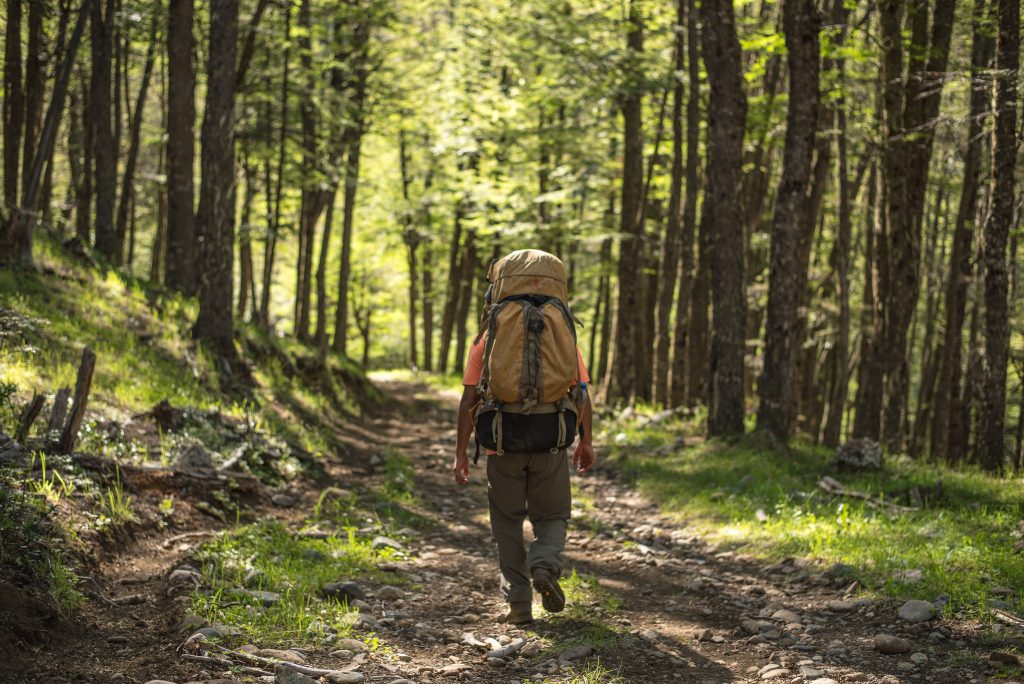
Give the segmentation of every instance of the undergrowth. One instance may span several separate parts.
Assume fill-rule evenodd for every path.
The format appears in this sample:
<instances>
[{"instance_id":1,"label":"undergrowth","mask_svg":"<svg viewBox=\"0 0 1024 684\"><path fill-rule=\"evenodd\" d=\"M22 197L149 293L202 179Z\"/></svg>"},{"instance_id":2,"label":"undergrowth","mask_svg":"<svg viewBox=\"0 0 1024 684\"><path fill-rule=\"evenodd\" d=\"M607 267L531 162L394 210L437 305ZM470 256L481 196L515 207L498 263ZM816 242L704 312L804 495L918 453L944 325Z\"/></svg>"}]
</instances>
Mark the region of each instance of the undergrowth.
<instances>
[{"instance_id":1,"label":"undergrowth","mask_svg":"<svg viewBox=\"0 0 1024 684\"><path fill-rule=\"evenodd\" d=\"M295 645L350 634L359 613L343 602L321 596L321 587L328 582L346 581L354 577L375 579L384 577L376 566L392 557L391 549L373 549L370 540L357 536L352 528L322 539L298 537L276 521L239 526L202 547L196 556L209 591L193 594L193 612L211 622L224 624L241 630L249 640L261 643ZM274 592L279 597L272 602L237 591L241 589ZM398 578L388 575L388 581L393 583Z\"/></svg>"},{"instance_id":2,"label":"undergrowth","mask_svg":"<svg viewBox=\"0 0 1024 684\"><path fill-rule=\"evenodd\" d=\"M1024 596L1024 563L1013 545L1024 533L1024 480L992 478L974 470L958 471L901 457L889 459L881 471L842 472L829 466L831 451L795 441L783 454L755 435L734 442L693 440L687 447L682 438L695 435L697 422L678 419L654 421L641 411L626 417L597 422L605 453L647 495L695 527L721 548L738 550L768 559L799 555L826 565L845 563L866 588L883 595L930 600L948 596L947 610L982 617L998 601L1005 601L1011 609L1020 610ZM829 496L816 486L821 475L830 475L849 488L901 505L915 504L919 509L901 513L854 498Z\"/></svg>"}]
</instances>

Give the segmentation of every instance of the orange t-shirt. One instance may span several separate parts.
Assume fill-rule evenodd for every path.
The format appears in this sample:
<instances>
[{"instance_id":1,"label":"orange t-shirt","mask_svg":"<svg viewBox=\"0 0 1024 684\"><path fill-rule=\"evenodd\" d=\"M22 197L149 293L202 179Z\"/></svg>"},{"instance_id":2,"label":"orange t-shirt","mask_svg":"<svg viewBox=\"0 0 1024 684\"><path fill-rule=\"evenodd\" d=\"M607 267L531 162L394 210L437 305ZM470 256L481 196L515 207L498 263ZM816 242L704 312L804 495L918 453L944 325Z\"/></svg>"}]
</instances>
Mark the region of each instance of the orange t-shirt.
<instances>
[{"instance_id":1,"label":"orange t-shirt","mask_svg":"<svg viewBox=\"0 0 1024 684\"><path fill-rule=\"evenodd\" d=\"M483 356L484 352L485 336L480 336L480 339L470 349L464 374L462 384L469 386L476 386L479 382L482 374ZM590 383L589 375L581 354L577 347L578 365L578 372L580 378L583 383Z\"/></svg>"}]
</instances>

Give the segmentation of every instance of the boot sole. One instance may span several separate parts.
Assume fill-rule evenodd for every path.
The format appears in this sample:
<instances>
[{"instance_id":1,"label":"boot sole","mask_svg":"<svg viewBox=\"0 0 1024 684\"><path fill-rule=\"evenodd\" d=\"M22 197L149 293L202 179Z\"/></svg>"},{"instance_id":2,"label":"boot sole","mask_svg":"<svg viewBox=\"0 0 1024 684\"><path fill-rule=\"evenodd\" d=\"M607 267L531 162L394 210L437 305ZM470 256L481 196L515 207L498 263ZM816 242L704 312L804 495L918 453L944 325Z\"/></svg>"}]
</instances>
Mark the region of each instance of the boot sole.
<instances>
[{"instance_id":1,"label":"boot sole","mask_svg":"<svg viewBox=\"0 0 1024 684\"><path fill-rule=\"evenodd\" d=\"M565 607L565 596L558 584L557 581L546 576L534 577L534 588L541 594L542 604L545 610L552 613L558 613L563 611Z\"/></svg>"}]
</instances>

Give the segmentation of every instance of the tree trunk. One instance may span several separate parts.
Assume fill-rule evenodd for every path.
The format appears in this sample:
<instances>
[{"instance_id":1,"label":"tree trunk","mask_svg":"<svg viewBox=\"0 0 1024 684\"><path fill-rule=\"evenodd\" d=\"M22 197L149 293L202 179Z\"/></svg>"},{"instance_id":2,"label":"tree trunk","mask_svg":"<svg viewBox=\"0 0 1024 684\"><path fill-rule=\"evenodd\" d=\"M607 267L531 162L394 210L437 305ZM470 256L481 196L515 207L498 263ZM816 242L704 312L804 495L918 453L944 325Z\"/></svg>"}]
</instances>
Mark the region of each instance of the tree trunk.
<instances>
[{"instance_id":1,"label":"tree trunk","mask_svg":"<svg viewBox=\"0 0 1024 684\"><path fill-rule=\"evenodd\" d=\"M39 1L31 1L29 5L28 28L28 40L25 71L24 96L25 115L24 120L24 151L22 157L22 183L23 201L26 180L31 174L42 121L45 80L43 45L43 24L46 5ZM25 211L34 212L37 207L24 205L24 200L21 205Z\"/></svg>"},{"instance_id":2,"label":"tree trunk","mask_svg":"<svg viewBox=\"0 0 1024 684\"><path fill-rule=\"evenodd\" d=\"M683 149L683 85L681 80L684 67L684 48L683 33L686 23L686 0L677 0L677 17L675 29L675 49L672 122L672 159L667 224L659 271L661 275L658 293L653 376L654 380L653 398L655 403L668 407L672 404L670 394L670 330L673 299L676 293L676 285L684 219L682 213Z\"/></svg>"},{"instance_id":3,"label":"tree trunk","mask_svg":"<svg viewBox=\"0 0 1024 684\"><path fill-rule=\"evenodd\" d=\"M167 38L168 82L167 151L167 245L165 261L165 280L169 288L191 294L195 292L195 278L194 177L194 163L195 77L192 64L193 38L194 0L169 0Z\"/></svg>"},{"instance_id":4,"label":"tree trunk","mask_svg":"<svg viewBox=\"0 0 1024 684\"><path fill-rule=\"evenodd\" d=\"M460 264L459 288L461 293L456 319L456 345L454 363L455 370L460 374L464 371L467 343L467 320L470 313L471 296L475 290L475 277L477 262L477 256L475 238L475 230L470 229L467 233L465 244L465 251Z\"/></svg>"},{"instance_id":5,"label":"tree trunk","mask_svg":"<svg viewBox=\"0 0 1024 684\"><path fill-rule=\"evenodd\" d=\"M284 6L285 18L285 50L283 60L280 102L281 114L278 144L278 151L276 185L274 186L272 211L268 212L268 228L264 256L260 311L259 318L261 326L265 329L270 329L270 300L278 230L280 226L281 204L287 147L289 78L290 73L289 64L291 37L291 3ZM265 168L267 183L267 204L271 204L270 191L270 164L268 160ZM268 115L268 121L272 118Z\"/></svg>"},{"instance_id":6,"label":"tree trunk","mask_svg":"<svg viewBox=\"0 0 1024 684\"><path fill-rule=\"evenodd\" d=\"M299 222L294 319L295 335L300 341L308 341L311 319L312 267L314 246L315 226L319 216L320 195L318 174L320 170L317 146L317 131L314 100L316 84L312 63L311 35L312 31L311 12L311 0L302 0L299 7L299 26L298 45L302 70L306 79L300 110L302 151L303 156L301 201Z\"/></svg>"},{"instance_id":7,"label":"tree trunk","mask_svg":"<svg viewBox=\"0 0 1024 684\"><path fill-rule=\"evenodd\" d=\"M744 271L744 232L739 199L746 106L740 62L741 52L737 38L732 4L726 0L704 0L701 5L703 53L710 87L708 148L708 187L705 206L711 260L713 313L711 330L710 371L710 402L708 418L708 433L711 437L742 434L744 427L744 381L746 302Z\"/></svg>"},{"instance_id":8,"label":"tree trunk","mask_svg":"<svg viewBox=\"0 0 1024 684\"><path fill-rule=\"evenodd\" d=\"M424 244L422 255L422 299L423 341L423 369L428 372L433 372L433 346L434 318L433 305L434 301L433 284L433 253L429 239ZM427 224L429 230L431 226L429 220Z\"/></svg>"},{"instance_id":9,"label":"tree trunk","mask_svg":"<svg viewBox=\"0 0 1024 684\"><path fill-rule=\"evenodd\" d=\"M244 322L251 293L250 286L253 281L253 263L251 238L252 228L252 206L256 191L255 170L249 162L248 152L243 145L242 156L242 166L245 183L241 217L241 224L239 228L239 289L236 308L236 317L239 322Z\"/></svg>"},{"instance_id":10,"label":"tree trunk","mask_svg":"<svg viewBox=\"0 0 1024 684\"><path fill-rule=\"evenodd\" d=\"M996 0L998 31L996 39L996 78L995 83L991 210L985 227L983 256L984 300L984 372L981 410L975 460L988 472L998 473L1003 470L1005 459L1005 437L1004 432L1006 393L1006 380L1010 335L1008 324L1008 308L1007 243L1009 232L1014 225L1015 197L1017 83L1019 67L1020 0Z\"/></svg>"},{"instance_id":11,"label":"tree trunk","mask_svg":"<svg viewBox=\"0 0 1024 684\"><path fill-rule=\"evenodd\" d=\"M332 188L328 196L323 233L316 275L317 295L317 321L315 335L315 340L317 347L322 354L326 354L329 346L329 340L327 332L328 305L327 296L327 256L329 252L330 240L333 224L336 188Z\"/></svg>"},{"instance_id":12,"label":"tree trunk","mask_svg":"<svg viewBox=\"0 0 1024 684\"><path fill-rule=\"evenodd\" d=\"M144 109L150 80L155 62L158 24L154 13L140 88L131 123L129 149L123 173L121 195L117 213L116 232L116 262L120 263L129 216L129 206L134 186L134 179L140 144Z\"/></svg>"},{"instance_id":13,"label":"tree trunk","mask_svg":"<svg viewBox=\"0 0 1024 684\"><path fill-rule=\"evenodd\" d=\"M623 117L623 155L621 209L619 227L618 295L616 301L614 344L606 398L612 401L619 399L630 401L638 395L638 382L644 375L639 371L645 352L642 320L643 304L643 279L639 277L642 266L642 209L644 173L643 163L642 96L638 89L633 88L621 98L620 106ZM643 17L640 0L629 0L627 48L637 61L643 51Z\"/></svg>"},{"instance_id":14,"label":"tree trunk","mask_svg":"<svg viewBox=\"0 0 1024 684\"><path fill-rule=\"evenodd\" d=\"M599 293L603 315L600 322L600 344L597 356L597 362L592 366L596 373L593 377L599 378L602 383L608 383L607 374L610 354L613 317L611 291L611 278L610 274L612 259L612 238L604 238L599 259L601 266L601 281L599 285ZM595 330L597 324L595 320Z\"/></svg>"},{"instance_id":15,"label":"tree trunk","mask_svg":"<svg viewBox=\"0 0 1024 684\"><path fill-rule=\"evenodd\" d=\"M417 257L416 251L420 241L420 237L414 227L412 210L410 204L409 188L411 179L408 168L408 159L407 148L404 131L400 131L399 138L399 161L403 203L402 213L403 229L403 237L408 250L407 263L408 267L409 287L408 319L409 331L408 361L410 368L416 369L418 362L417 337L417 305L419 296L418 291Z\"/></svg>"},{"instance_id":16,"label":"tree trunk","mask_svg":"<svg viewBox=\"0 0 1024 684\"><path fill-rule=\"evenodd\" d=\"M238 20L238 0L210 0L209 57L207 72L207 95L202 127L200 209L196 227L200 243L199 300L199 314L192 332L195 338L209 344L216 353L229 358L234 357L232 308L235 187L234 124Z\"/></svg>"},{"instance_id":17,"label":"tree trunk","mask_svg":"<svg viewBox=\"0 0 1024 684\"><path fill-rule=\"evenodd\" d=\"M449 252L448 284L446 290L446 299L443 313L439 357L439 369L442 374L447 372L450 346L459 300L462 293L459 288L460 274L459 260L462 223L465 213L464 203L460 198L455 209L453 234Z\"/></svg>"},{"instance_id":18,"label":"tree trunk","mask_svg":"<svg viewBox=\"0 0 1024 684\"><path fill-rule=\"evenodd\" d=\"M345 172L345 181L341 261L339 273L339 290L335 321L335 332L332 350L343 355L347 354L347 321L349 280L351 271L351 248L354 212L358 182L361 140L363 133L361 120L355 123L349 147L348 159ZM357 106L361 109L362 105L361 97Z\"/></svg>"},{"instance_id":19,"label":"tree trunk","mask_svg":"<svg viewBox=\"0 0 1024 684\"><path fill-rule=\"evenodd\" d=\"M810 0L784 0L783 19L788 56L790 86L783 168L776 200L771 233L770 268L763 376L760 383L760 405L757 418L758 428L766 430L783 442L788 441L793 425L793 344L799 342L797 304L801 298L799 266L796 262L800 234L807 232L806 221L815 219L807 210L809 180L817 126L820 53L818 43L818 21L815 6Z\"/></svg>"},{"instance_id":20,"label":"tree trunk","mask_svg":"<svg viewBox=\"0 0 1024 684\"><path fill-rule=\"evenodd\" d=\"M84 246L91 243L91 222L93 163L92 155L93 151L93 142L95 127L89 112L89 92L83 75L80 79L82 86L80 102L83 125L82 156L82 172L81 187L76 189L76 205L75 209L76 235Z\"/></svg>"},{"instance_id":21,"label":"tree trunk","mask_svg":"<svg viewBox=\"0 0 1024 684\"><path fill-rule=\"evenodd\" d=\"M116 263L116 235L114 223L114 210L117 157L112 127L112 79L111 70L115 0L91 0L92 62L90 97L90 115L95 132L93 142L95 215L95 248L108 262Z\"/></svg>"},{"instance_id":22,"label":"tree trunk","mask_svg":"<svg viewBox=\"0 0 1024 684\"><path fill-rule=\"evenodd\" d=\"M845 59L840 56L835 61L839 92L834 108L836 132L837 164L838 228L834 245L830 255L830 262L836 278L835 289L838 312L837 327L831 359L832 380L828 401L828 412L822 431L822 441L825 446L835 448L840 444L842 421L847 397L849 378L848 371L851 318L849 264L852 239L851 204L852 199L848 177ZM845 43L849 12L843 0L837 0L833 5L832 20L842 26L836 43L841 46Z\"/></svg>"},{"instance_id":23,"label":"tree trunk","mask_svg":"<svg viewBox=\"0 0 1024 684\"><path fill-rule=\"evenodd\" d=\"M19 156L24 125L25 110L23 88L23 74L21 48L22 30L22 0L7 0L7 11L5 37L4 70L3 126L4 156L4 205L9 211L18 206Z\"/></svg>"},{"instance_id":24,"label":"tree trunk","mask_svg":"<svg viewBox=\"0 0 1024 684\"><path fill-rule=\"evenodd\" d=\"M681 263L674 335L674 345L671 375L671 389L670 406L675 407L685 405L687 398L687 363L691 354L692 341L690 337L691 312L690 308L694 278L694 245L699 185L700 82L699 43L697 8L695 0L687 0L687 66L689 89L687 104L686 142L685 194L682 210Z\"/></svg>"}]
</instances>

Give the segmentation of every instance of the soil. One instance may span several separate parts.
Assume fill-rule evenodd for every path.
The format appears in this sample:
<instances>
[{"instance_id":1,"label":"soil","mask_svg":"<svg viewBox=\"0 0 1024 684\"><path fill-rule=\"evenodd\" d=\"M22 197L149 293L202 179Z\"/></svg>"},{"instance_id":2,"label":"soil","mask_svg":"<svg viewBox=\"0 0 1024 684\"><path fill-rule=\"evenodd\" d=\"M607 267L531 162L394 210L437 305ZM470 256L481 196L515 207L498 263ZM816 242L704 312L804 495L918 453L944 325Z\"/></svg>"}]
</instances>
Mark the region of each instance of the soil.
<instances>
[{"instance_id":1,"label":"soil","mask_svg":"<svg viewBox=\"0 0 1024 684\"><path fill-rule=\"evenodd\" d=\"M390 566L391 571L425 577L424 588L395 601L374 603L373 616L386 621L378 636L390 648L372 653L358 669L370 681L508 683L529 680L565 681L596 659L625 683L803 681L840 682L983 682L998 671L987 662L992 651L1019 644L1019 639L1000 641L984 636L980 625L938 619L912 625L897 618L898 601L862 598L841 568L824 569L793 559L771 564L715 547L631 489L614 468L604 464L576 480L576 487L594 503L570 527L565 570L596 578L601 591L620 602L617 608L599 600L573 618L547 619L537 602L534 623L524 630L496 622L504 607L499 594L495 552L487 524L483 463L471 470L471 483L462 489L453 484L449 469L455 441L454 416L457 397L412 384L392 382L382 386L393 398L390 409L337 429L338 453L325 460L321 477L296 481L288 490L299 502L289 509L273 505L270 490L247 483L248 519L274 517L295 528L308 514L324 486L384 478L370 460L392 447L410 459L416 471L417 513L435 522L407 545L410 561ZM18 591L0 584L0 614L30 627L19 639L34 645L0 681L42 683L254 680L217 666L186 661L178 649L188 634L177 629L188 602L166 577L225 523L186 503L204 490L194 478L147 474L141 471L124 471L125 486L145 511L173 493L184 507L177 526L140 525L118 544L94 549L98 560L85 586L93 596L69 624L56 629L39 606L20 603ZM462 643L465 631L480 639L525 638L551 644L539 653L487 663L484 649ZM909 639L911 652L885 656L874 649L874 638L880 631ZM306 652L312 666L342 668L349 661L315 649ZM10 642L0 642L8 666L14 663ZM468 667L449 674L441 670L459 663Z\"/></svg>"}]
</instances>

